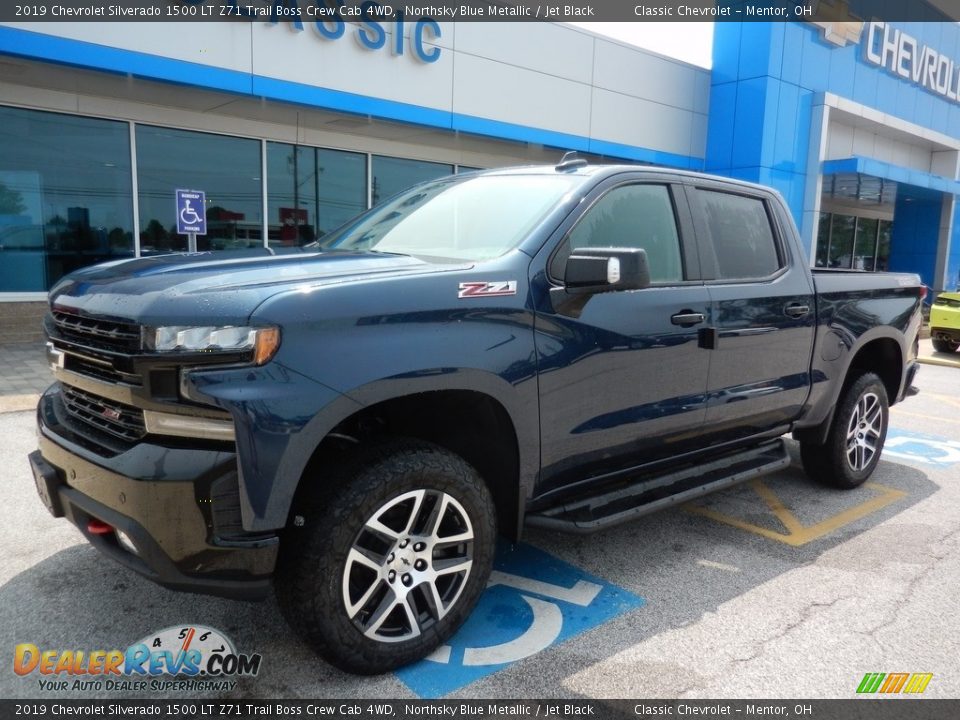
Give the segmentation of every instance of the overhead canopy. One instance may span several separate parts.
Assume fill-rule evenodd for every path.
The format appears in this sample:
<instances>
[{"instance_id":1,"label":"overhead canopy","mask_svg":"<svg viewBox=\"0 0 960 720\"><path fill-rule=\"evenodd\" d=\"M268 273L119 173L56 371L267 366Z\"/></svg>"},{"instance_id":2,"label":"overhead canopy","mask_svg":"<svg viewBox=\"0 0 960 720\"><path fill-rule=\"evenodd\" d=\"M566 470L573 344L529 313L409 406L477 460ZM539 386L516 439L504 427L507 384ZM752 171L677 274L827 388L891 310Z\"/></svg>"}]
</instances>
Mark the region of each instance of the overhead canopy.
<instances>
[{"instance_id":1,"label":"overhead canopy","mask_svg":"<svg viewBox=\"0 0 960 720\"><path fill-rule=\"evenodd\" d=\"M960 195L960 181L937 175L861 156L854 156L847 158L827 160L822 163L822 172L823 176L856 174L873 177L922 188L951 194Z\"/></svg>"}]
</instances>

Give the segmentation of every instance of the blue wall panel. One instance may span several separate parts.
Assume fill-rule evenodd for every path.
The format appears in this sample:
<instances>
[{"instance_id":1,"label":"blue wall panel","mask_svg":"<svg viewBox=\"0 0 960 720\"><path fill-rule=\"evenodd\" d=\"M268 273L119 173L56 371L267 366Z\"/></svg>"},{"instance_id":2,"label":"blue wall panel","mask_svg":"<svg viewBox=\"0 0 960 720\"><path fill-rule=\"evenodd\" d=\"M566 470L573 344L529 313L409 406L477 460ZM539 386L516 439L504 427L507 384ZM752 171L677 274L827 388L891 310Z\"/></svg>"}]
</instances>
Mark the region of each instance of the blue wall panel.
<instances>
[{"instance_id":1,"label":"blue wall panel","mask_svg":"<svg viewBox=\"0 0 960 720\"><path fill-rule=\"evenodd\" d=\"M926 285L933 287L937 284L934 280L942 199L942 195L937 192L905 190L901 188L898 192L895 208L895 218L891 243L890 271L918 273Z\"/></svg>"},{"instance_id":2,"label":"blue wall panel","mask_svg":"<svg viewBox=\"0 0 960 720\"><path fill-rule=\"evenodd\" d=\"M772 166L773 140L776 130L775 126L767 120L775 111L779 95L779 84L764 76L738 82L735 112L735 121L731 162L732 167L761 166Z\"/></svg>"},{"instance_id":3,"label":"blue wall panel","mask_svg":"<svg viewBox=\"0 0 960 720\"><path fill-rule=\"evenodd\" d=\"M953 221L953 230L950 249L947 261L947 267L944 287L960 291L960 203L956 203Z\"/></svg>"},{"instance_id":4,"label":"blue wall panel","mask_svg":"<svg viewBox=\"0 0 960 720\"><path fill-rule=\"evenodd\" d=\"M707 131L707 143L708 151L705 164L707 171L722 172L729 170L732 163L731 159L734 143L735 112L727 110L736 106L737 88L737 83L731 82L711 86L710 103L710 120Z\"/></svg>"},{"instance_id":5,"label":"blue wall panel","mask_svg":"<svg viewBox=\"0 0 960 720\"><path fill-rule=\"evenodd\" d=\"M827 85L834 94L849 98L855 95L855 72L856 64L855 60L856 46L847 47L828 51L829 57L829 72ZM815 38L814 43L819 42Z\"/></svg>"},{"instance_id":6,"label":"blue wall panel","mask_svg":"<svg viewBox=\"0 0 960 720\"><path fill-rule=\"evenodd\" d=\"M766 23L744 23L742 27L740 40L738 70L736 75L737 79L742 80L765 76L774 74L770 71L771 59L771 49L772 27Z\"/></svg>"},{"instance_id":7,"label":"blue wall panel","mask_svg":"<svg viewBox=\"0 0 960 720\"><path fill-rule=\"evenodd\" d=\"M793 84L784 82L779 84L779 99L777 121L774 127L775 137L771 167L792 172L798 169L799 154L796 147L798 131L800 124L808 128L809 122L802 122L798 117L801 89Z\"/></svg>"},{"instance_id":8,"label":"blue wall panel","mask_svg":"<svg viewBox=\"0 0 960 720\"><path fill-rule=\"evenodd\" d=\"M800 86L803 50L806 44L808 34L805 28L799 23L784 23L784 40L783 44L781 80Z\"/></svg>"},{"instance_id":9,"label":"blue wall panel","mask_svg":"<svg viewBox=\"0 0 960 720\"><path fill-rule=\"evenodd\" d=\"M831 55L831 48L815 39L815 32L812 28L801 26L802 31L806 34L806 41L803 48L802 64L800 75L800 85L810 90L824 90L825 80L829 76Z\"/></svg>"},{"instance_id":10,"label":"blue wall panel","mask_svg":"<svg viewBox=\"0 0 960 720\"><path fill-rule=\"evenodd\" d=\"M713 51L714 62L711 75L711 83L716 85L739 80L739 64L740 44L742 24L731 22L721 22L714 25ZM717 58L722 58L723 62L718 66Z\"/></svg>"}]
</instances>

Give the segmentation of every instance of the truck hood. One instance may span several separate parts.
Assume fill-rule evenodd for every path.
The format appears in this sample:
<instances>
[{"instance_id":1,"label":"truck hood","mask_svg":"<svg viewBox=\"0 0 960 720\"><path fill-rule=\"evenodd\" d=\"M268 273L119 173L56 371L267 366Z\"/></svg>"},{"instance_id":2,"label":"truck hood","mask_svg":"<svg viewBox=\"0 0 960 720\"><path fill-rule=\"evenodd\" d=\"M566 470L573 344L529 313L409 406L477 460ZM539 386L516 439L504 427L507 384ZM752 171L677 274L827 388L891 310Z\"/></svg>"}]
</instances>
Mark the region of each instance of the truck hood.
<instances>
[{"instance_id":1,"label":"truck hood","mask_svg":"<svg viewBox=\"0 0 960 720\"><path fill-rule=\"evenodd\" d=\"M409 256L368 252L362 253L341 251L303 252L275 255L266 250L230 252L175 254L110 262L82 269L63 278L50 292L51 304L59 308L145 324L243 324L259 304L272 295L298 285L309 288L339 283L458 270L470 266L431 263Z\"/></svg>"}]
</instances>

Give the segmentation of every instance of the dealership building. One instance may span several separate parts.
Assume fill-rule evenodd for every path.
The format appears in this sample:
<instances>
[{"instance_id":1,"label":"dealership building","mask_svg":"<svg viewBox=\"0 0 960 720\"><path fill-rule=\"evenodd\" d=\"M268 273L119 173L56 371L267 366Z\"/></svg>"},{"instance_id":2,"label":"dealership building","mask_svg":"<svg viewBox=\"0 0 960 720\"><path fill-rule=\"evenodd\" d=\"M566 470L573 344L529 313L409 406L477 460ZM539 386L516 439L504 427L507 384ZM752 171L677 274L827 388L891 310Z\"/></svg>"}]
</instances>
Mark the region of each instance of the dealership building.
<instances>
[{"instance_id":1,"label":"dealership building","mask_svg":"<svg viewBox=\"0 0 960 720\"><path fill-rule=\"evenodd\" d=\"M187 249L187 237L176 233L175 189L204 190L208 233L199 239L199 250L294 246L312 241L367 207L418 181L479 168L558 161L563 151L578 150L592 162L631 162L711 172L771 185L785 195L813 266L917 272L931 289L956 288L960 274L960 25L950 22L908 23L850 19L827 23L716 23L713 69L702 69L575 28L553 23L440 22L412 17L401 24L324 22L110 23L58 22L0 24L0 302L38 302L63 274L94 262Z\"/></svg>"}]
</instances>

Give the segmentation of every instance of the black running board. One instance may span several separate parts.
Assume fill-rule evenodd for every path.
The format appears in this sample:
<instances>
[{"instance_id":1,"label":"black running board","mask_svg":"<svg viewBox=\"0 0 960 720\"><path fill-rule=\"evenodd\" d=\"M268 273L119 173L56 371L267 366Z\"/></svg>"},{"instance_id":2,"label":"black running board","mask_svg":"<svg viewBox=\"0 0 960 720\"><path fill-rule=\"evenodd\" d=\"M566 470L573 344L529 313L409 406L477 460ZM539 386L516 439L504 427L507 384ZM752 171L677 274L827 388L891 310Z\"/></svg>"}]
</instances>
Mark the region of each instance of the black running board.
<instances>
[{"instance_id":1,"label":"black running board","mask_svg":"<svg viewBox=\"0 0 960 720\"><path fill-rule=\"evenodd\" d=\"M610 527L659 510L703 496L787 467L791 461L783 439L778 439L761 446L738 452L710 462L685 468L666 475L645 478L628 486L586 498L581 498L526 516L525 525L580 534L586 534Z\"/></svg>"}]
</instances>

